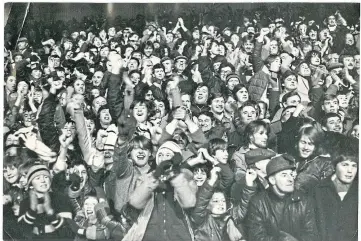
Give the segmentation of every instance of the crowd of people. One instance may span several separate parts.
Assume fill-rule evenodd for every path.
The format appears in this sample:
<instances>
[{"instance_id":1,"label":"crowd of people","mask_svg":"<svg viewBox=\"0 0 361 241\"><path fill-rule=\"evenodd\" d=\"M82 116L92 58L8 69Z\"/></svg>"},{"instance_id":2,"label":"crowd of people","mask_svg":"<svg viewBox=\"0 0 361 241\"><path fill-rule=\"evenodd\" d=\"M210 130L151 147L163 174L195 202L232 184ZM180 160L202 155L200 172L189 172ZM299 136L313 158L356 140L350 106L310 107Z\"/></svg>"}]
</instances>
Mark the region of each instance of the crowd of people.
<instances>
[{"instance_id":1,"label":"crowd of people","mask_svg":"<svg viewBox=\"0 0 361 241\"><path fill-rule=\"evenodd\" d=\"M283 17L262 12L242 17L242 22L220 27L201 18L187 21L181 17L167 25L139 18L122 26L111 24L60 24L57 31L31 20L27 21L19 36L5 27L4 89L3 230L4 240L73 240L176 241L356 241L358 237L358 167L360 54L359 29L347 23L341 12L325 15L322 22L300 16L290 23Z\"/></svg>"}]
</instances>

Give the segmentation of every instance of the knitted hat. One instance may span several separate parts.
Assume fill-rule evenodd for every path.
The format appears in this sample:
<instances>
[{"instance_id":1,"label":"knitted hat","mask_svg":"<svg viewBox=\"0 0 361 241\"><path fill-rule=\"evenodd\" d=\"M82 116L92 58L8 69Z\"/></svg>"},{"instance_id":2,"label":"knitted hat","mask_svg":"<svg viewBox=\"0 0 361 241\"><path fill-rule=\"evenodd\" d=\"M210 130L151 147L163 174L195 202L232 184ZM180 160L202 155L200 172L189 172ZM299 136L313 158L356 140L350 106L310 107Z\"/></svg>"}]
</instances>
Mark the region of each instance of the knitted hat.
<instances>
[{"instance_id":1,"label":"knitted hat","mask_svg":"<svg viewBox=\"0 0 361 241\"><path fill-rule=\"evenodd\" d=\"M245 160L248 166L262 160L270 159L275 156L276 156L276 153L270 150L261 148L256 148L258 149L253 149L249 151L245 154Z\"/></svg>"},{"instance_id":2,"label":"knitted hat","mask_svg":"<svg viewBox=\"0 0 361 241\"><path fill-rule=\"evenodd\" d=\"M164 149L168 149L175 153L175 154L178 153L180 154L181 153L181 149L179 145L176 143L172 141L168 141L166 142L162 145L159 148L156 155L156 162L158 166L159 162L158 159L158 155L160 151L160 150Z\"/></svg>"},{"instance_id":3,"label":"knitted hat","mask_svg":"<svg viewBox=\"0 0 361 241\"><path fill-rule=\"evenodd\" d=\"M35 178L40 175L45 175L49 177L51 176L50 173L49 169L44 165L37 164L29 168L28 172L26 178L27 176L27 186L29 186L34 178Z\"/></svg>"},{"instance_id":4,"label":"knitted hat","mask_svg":"<svg viewBox=\"0 0 361 241\"><path fill-rule=\"evenodd\" d=\"M287 154L284 154L280 155L273 157L269 163L268 163L266 168L267 176L268 177L272 175L281 171L289 169L294 170L295 168L295 164L294 166L295 161L294 158Z\"/></svg>"},{"instance_id":5,"label":"knitted hat","mask_svg":"<svg viewBox=\"0 0 361 241\"><path fill-rule=\"evenodd\" d=\"M241 82L239 76L236 74L230 73L232 74L227 75L226 78L226 83L228 83L228 81L232 78L237 78L241 84Z\"/></svg>"}]
</instances>

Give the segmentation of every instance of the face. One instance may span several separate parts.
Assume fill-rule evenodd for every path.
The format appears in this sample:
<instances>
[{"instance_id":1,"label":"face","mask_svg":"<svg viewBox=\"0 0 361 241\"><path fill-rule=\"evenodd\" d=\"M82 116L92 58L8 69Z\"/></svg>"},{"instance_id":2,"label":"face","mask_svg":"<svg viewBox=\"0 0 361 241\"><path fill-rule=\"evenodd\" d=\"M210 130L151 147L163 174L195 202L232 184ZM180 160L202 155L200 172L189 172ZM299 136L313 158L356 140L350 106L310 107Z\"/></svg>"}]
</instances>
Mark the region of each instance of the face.
<instances>
[{"instance_id":1,"label":"face","mask_svg":"<svg viewBox=\"0 0 361 241\"><path fill-rule=\"evenodd\" d=\"M17 181L19 177L19 173L18 168L12 165L13 166L9 166L3 169L3 174L5 179L8 183L13 184Z\"/></svg>"},{"instance_id":2,"label":"face","mask_svg":"<svg viewBox=\"0 0 361 241\"><path fill-rule=\"evenodd\" d=\"M99 97L93 100L93 105L92 105L94 113L97 114L100 107L106 104L107 104L106 99L103 97Z\"/></svg>"},{"instance_id":3,"label":"face","mask_svg":"<svg viewBox=\"0 0 361 241\"><path fill-rule=\"evenodd\" d=\"M85 184L88 179L88 176L87 171L84 165L77 165L73 167L73 169L74 173L80 177L81 179L81 184L80 186L81 188L84 187Z\"/></svg>"},{"instance_id":4,"label":"face","mask_svg":"<svg viewBox=\"0 0 361 241\"><path fill-rule=\"evenodd\" d=\"M340 133L342 133L343 129L341 119L340 117L331 117L327 119L327 122L325 127L327 131L335 132Z\"/></svg>"},{"instance_id":5,"label":"face","mask_svg":"<svg viewBox=\"0 0 361 241\"><path fill-rule=\"evenodd\" d=\"M305 63L301 64L300 67L299 74L302 76L306 77L311 75L311 70L307 64Z\"/></svg>"},{"instance_id":6,"label":"face","mask_svg":"<svg viewBox=\"0 0 361 241\"><path fill-rule=\"evenodd\" d=\"M31 183L35 191L39 193L44 193L48 192L50 188L51 182L50 176L41 174L43 175L39 175L34 178Z\"/></svg>"},{"instance_id":7,"label":"face","mask_svg":"<svg viewBox=\"0 0 361 241\"><path fill-rule=\"evenodd\" d=\"M345 66L349 69L347 70L351 70L353 69L355 64L354 59L352 56L347 56L349 57L345 57L343 58L343 62L344 66Z\"/></svg>"},{"instance_id":8,"label":"face","mask_svg":"<svg viewBox=\"0 0 361 241\"><path fill-rule=\"evenodd\" d=\"M265 148L267 147L268 135L267 130L262 126L257 129L257 130L251 137L251 143L256 146L260 148Z\"/></svg>"},{"instance_id":9,"label":"face","mask_svg":"<svg viewBox=\"0 0 361 241\"><path fill-rule=\"evenodd\" d=\"M322 106L322 110L326 113L337 113L339 108L339 105L338 100L339 99L335 98L331 100L325 100Z\"/></svg>"},{"instance_id":10,"label":"face","mask_svg":"<svg viewBox=\"0 0 361 241\"><path fill-rule=\"evenodd\" d=\"M103 72L99 71L98 71L96 72L95 72L92 78L93 85L95 86L99 86L101 83L102 79L104 75Z\"/></svg>"},{"instance_id":11,"label":"face","mask_svg":"<svg viewBox=\"0 0 361 241\"><path fill-rule=\"evenodd\" d=\"M255 108L251 106L245 106L241 111L239 114L240 115L240 119L243 124L248 124L252 121L253 121L257 119L257 112Z\"/></svg>"},{"instance_id":12,"label":"face","mask_svg":"<svg viewBox=\"0 0 361 241\"><path fill-rule=\"evenodd\" d=\"M220 98L216 98L212 100L211 104L210 108L211 106L211 111L218 114L223 113L224 109L224 98L222 97L218 97Z\"/></svg>"},{"instance_id":13,"label":"face","mask_svg":"<svg viewBox=\"0 0 361 241\"><path fill-rule=\"evenodd\" d=\"M326 39L330 34L329 30L328 29L324 29L320 31L319 36L321 41L327 40Z\"/></svg>"},{"instance_id":14,"label":"face","mask_svg":"<svg viewBox=\"0 0 361 241\"><path fill-rule=\"evenodd\" d=\"M356 125L352 128L351 135L353 137L359 139L359 125L358 124Z\"/></svg>"},{"instance_id":15,"label":"face","mask_svg":"<svg viewBox=\"0 0 361 241\"><path fill-rule=\"evenodd\" d=\"M165 73L163 69L161 68L156 69L154 70L154 74L155 78L159 80L163 80L165 76Z\"/></svg>"},{"instance_id":16,"label":"face","mask_svg":"<svg viewBox=\"0 0 361 241\"><path fill-rule=\"evenodd\" d=\"M293 106L297 106L301 101L300 97L297 95L287 98L286 102L284 103L284 107Z\"/></svg>"},{"instance_id":17,"label":"face","mask_svg":"<svg viewBox=\"0 0 361 241\"><path fill-rule=\"evenodd\" d=\"M256 105L258 105L260 112L259 117L258 115L258 119L262 119L260 120L267 118L267 108L265 104L263 103L259 103Z\"/></svg>"},{"instance_id":18,"label":"face","mask_svg":"<svg viewBox=\"0 0 361 241\"><path fill-rule=\"evenodd\" d=\"M101 48L100 52L100 56L104 58L106 58L109 54L110 50L109 47L104 47L102 48Z\"/></svg>"},{"instance_id":19,"label":"face","mask_svg":"<svg viewBox=\"0 0 361 241\"><path fill-rule=\"evenodd\" d=\"M248 91L244 86L243 88L239 90L236 94L236 95L238 102L243 103L247 101L248 101L249 97Z\"/></svg>"},{"instance_id":20,"label":"face","mask_svg":"<svg viewBox=\"0 0 361 241\"><path fill-rule=\"evenodd\" d=\"M91 95L94 97L92 98L96 98L100 96L100 90L95 88L91 90Z\"/></svg>"},{"instance_id":21,"label":"face","mask_svg":"<svg viewBox=\"0 0 361 241\"><path fill-rule=\"evenodd\" d=\"M26 187L27 183L27 172L22 171L18 174L20 175L19 183L21 187Z\"/></svg>"},{"instance_id":22,"label":"face","mask_svg":"<svg viewBox=\"0 0 361 241\"><path fill-rule=\"evenodd\" d=\"M269 24L269 29L271 33L275 30L276 26L274 23L270 23L272 24Z\"/></svg>"},{"instance_id":23,"label":"face","mask_svg":"<svg viewBox=\"0 0 361 241\"><path fill-rule=\"evenodd\" d=\"M334 27L332 26L336 26L336 19L334 15L332 15L328 17L328 25Z\"/></svg>"},{"instance_id":24,"label":"face","mask_svg":"<svg viewBox=\"0 0 361 241\"><path fill-rule=\"evenodd\" d=\"M193 176L194 174L193 178L196 183L197 186L199 187L203 185L207 178L207 174L206 173L203 169L199 168L197 168L197 169L193 171Z\"/></svg>"},{"instance_id":25,"label":"face","mask_svg":"<svg viewBox=\"0 0 361 241\"><path fill-rule=\"evenodd\" d=\"M277 173L271 177L270 176L270 181L275 189L279 191L278 192L285 194L290 193L294 191L294 172L291 170L285 170ZM272 182L271 180L272 178Z\"/></svg>"},{"instance_id":26,"label":"face","mask_svg":"<svg viewBox=\"0 0 361 241\"><path fill-rule=\"evenodd\" d=\"M14 58L14 62L17 63L23 60L23 57L20 55L16 55Z\"/></svg>"},{"instance_id":27,"label":"face","mask_svg":"<svg viewBox=\"0 0 361 241\"><path fill-rule=\"evenodd\" d=\"M108 125L112 122L112 118L109 112L109 109L103 109L102 111L101 109L100 116L100 122L104 125Z\"/></svg>"},{"instance_id":28,"label":"face","mask_svg":"<svg viewBox=\"0 0 361 241\"><path fill-rule=\"evenodd\" d=\"M354 180L356 176L358 168L358 166L356 162L348 160L346 160L341 162L336 165L336 176L338 180L345 184L351 184Z\"/></svg>"},{"instance_id":29,"label":"face","mask_svg":"<svg viewBox=\"0 0 361 241\"><path fill-rule=\"evenodd\" d=\"M250 41L246 41L243 45L243 47L246 53L252 53L254 48L254 43Z\"/></svg>"},{"instance_id":30,"label":"face","mask_svg":"<svg viewBox=\"0 0 361 241\"><path fill-rule=\"evenodd\" d=\"M235 106L236 108L236 101L233 97L229 96L225 104L225 110L230 113L233 113L234 111Z\"/></svg>"},{"instance_id":31,"label":"face","mask_svg":"<svg viewBox=\"0 0 361 241\"><path fill-rule=\"evenodd\" d=\"M31 73L32 77L36 79L39 79L42 75L42 74L41 70L35 69L37 70L33 70Z\"/></svg>"},{"instance_id":32,"label":"face","mask_svg":"<svg viewBox=\"0 0 361 241\"><path fill-rule=\"evenodd\" d=\"M227 209L226 199L223 193L217 192L213 194L209 204L210 208L212 214L217 215L221 215L225 213L226 213Z\"/></svg>"},{"instance_id":33,"label":"face","mask_svg":"<svg viewBox=\"0 0 361 241\"><path fill-rule=\"evenodd\" d=\"M284 81L284 85L286 90L290 91L298 89L297 88L297 81L296 76L292 75L288 76Z\"/></svg>"},{"instance_id":34,"label":"face","mask_svg":"<svg viewBox=\"0 0 361 241\"><path fill-rule=\"evenodd\" d=\"M16 85L16 78L13 76L11 76L7 78L6 85L6 89L10 92L11 92L15 91Z\"/></svg>"},{"instance_id":35,"label":"face","mask_svg":"<svg viewBox=\"0 0 361 241\"><path fill-rule=\"evenodd\" d=\"M209 94L208 89L206 86L204 86L197 88L197 89L195 93L194 100L195 98L195 103L198 104L205 104L207 102Z\"/></svg>"},{"instance_id":36,"label":"face","mask_svg":"<svg viewBox=\"0 0 361 241\"><path fill-rule=\"evenodd\" d=\"M139 147L133 148L133 149L130 154L131 156L131 158L138 167L142 167L146 165L148 162L151 155L151 154L150 150L143 148Z\"/></svg>"},{"instance_id":37,"label":"face","mask_svg":"<svg viewBox=\"0 0 361 241\"><path fill-rule=\"evenodd\" d=\"M176 61L175 66L178 71L184 71L187 66L186 64L186 60L184 59L180 59Z\"/></svg>"},{"instance_id":38,"label":"face","mask_svg":"<svg viewBox=\"0 0 361 241\"><path fill-rule=\"evenodd\" d=\"M348 108L349 99L347 95L337 95L337 98L339 102L339 106L344 108Z\"/></svg>"},{"instance_id":39,"label":"face","mask_svg":"<svg viewBox=\"0 0 361 241\"><path fill-rule=\"evenodd\" d=\"M359 69L360 69L360 55L356 55L354 56L355 64L356 68Z\"/></svg>"},{"instance_id":40,"label":"face","mask_svg":"<svg viewBox=\"0 0 361 241\"><path fill-rule=\"evenodd\" d=\"M155 117L158 118L163 118L165 115L165 105L163 101L154 100L154 102L156 109L156 113Z\"/></svg>"},{"instance_id":41,"label":"face","mask_svg":"<svg viewBox=\"0 0 361 241\"><path fill-rule=\"evenodd\" d=\"M165 60L167 61L163 61L162 63L165 69L165 73L171 73L172 71L172 64L171 60Z\"/></svg>"},{"instance_id":42,"label":"face","mask_svg":"<svg viewBox=\"0 0 361 241\"><path fill-rule=\"evenodd\" d=\"M316 66L320 65L321 61L320 57L318 56L320 55L314 54L313 53L310 60L311 64Z\"/></svg>"},{"instance_id":43,"label":"face","mask_svg":"<svg viewBox=\"0 0 361 241\"><path fill-rule=\"evenodd\" d=\"M23 81L20 81L18 84L17 89L18 87L18 91L20 89L22 94L26 95L28 93L29 89L29 85Z\"/></svg>"},{"instance_id":44,"label":"face","mask_svg":"<svg viewBox=\"0 0 361 241\"><path fill-rule=\"evenodd\" d=\"M27 47L28 43L25 41L20 41L22 42L18 42L18 46L19 50L23 50Z\"/></svg>"},{"instance_id":45,"label":"face","mask_svg":"<svg viewBox=\"0 0 361 241\"><path fill-rule=\"evenodd\" d=\"M346 39L346 41L345 41L347 45L353 45L354 43L354 38L352 34L348 33L347 33L345 37Z\"/></svg>"},{"instance_id":46,"label":"face","mask_svg":"<svg viewBox=\"0 0 361 241\"><path fill-rule=\"evenodd\" d=\"M116 31L114 27L112 27L108 29L108 33L109 37L114 37L116 33Z\"/></svg>"},{"instance_id":47,"label":"face","mask_svg":"<svg viewBox=\"0 0 361 241\"><path fill-rule=\"evenodd\" d=\"M135 59L131 59L128 64L128 67L129 71L138 69L138 63Z\"/></svg>"},{"instance_id":48,"label":"face","mask_svg":"<svg viewBox=\"0 0 361 241\"><path fill-rule=\"evenodd\" d=\"M224 45L220 45L219 48L219 55L224 56L225 56L226 52L225 46Z\"/></svg>"},{"instance_id":49,"label":"face","mask_svg":"<svg viewBox=\"0 0 361 241\"><path fill-rule=\"evenodd\" d=\"M27 111L23 113L23 122L25 126L25 127L29 127L32 126L32 122L34 118L35 120L35 118L34 114L30 111L30 112Z\"/></svg>"},{"instance_id":50,"label":"face","mask_svg":"<svg viewBox=\"0 0 361 241\"><path fill-rule=\"evenodd\" d=\"M174 155L174 152L167 148L163 148L159 150L157 156L157 162L158 164L164 161L167 161L172 159Z\"/></svg>"},{"instance_id":51,"label":"face","mask_svg":"<svg viewBox=\"0 0 361 241\"><path fill-rule=\"evenodd\" d=\"M185 94L181 96L181 98L183 106L184 106L188 109L190 109L191 105L191 96L187 94Z\"/></svg>"},{"instance_id":52,"label":"face","mask_svg":"<svg viewBox=\"0 0 361 241\"><path fill-rule=\"evenodd\" d=\"M215 151L215 153L214 158L219 162L223 164L226 164L228 160L228 152L225 148L225 150L219 149Z\"/></svg>"},{"instance_id":53,"label":"face","mask_svg":"<svg viewBox=\"0 0 361 241\"><path fill-rule=\"evenodd\" d=\"M231 68L227 66L228 67L225 67L221 68L220 72L220 76L221 80L225 82L226 80L227 75L231 74L232 73L232 69Z\"/></svg>"},{"instance_id":54,"label":"face","mask_svg":"<svg viewBox=\"0 0 361 241\"><path fill-rule=\"evenodd\" d=\"M280 69L281 65L281 61L280 57L276 57L274 61L271 63L270 62L270 67L269 67L271 71L276 72L278 72Z\"/></svg>"},{"instance_id":55,"label":"face","mask_svg":"<svg viewBox=\"0 0 361 241\"><path fill-rule=\"evenodd\" d=\"M87 197L84 202L83 209L84 212L87 219L90 216L95 216L95 210L94 208L97 203L98 205L98 201L97 198L93 197Z\"/></svg>"},{"instance_id":56,"label":"face","mask_svg":"<svg viewBox=\"0 0 361 241\"><path fill-rule=\"evenodd\" d=\"M76 80L74 84L74 89L76 94L78 94L83 95L85 91L85 83L81 80Z\"/></svg>"},{"instance_id":57,"label":"face","mask_svg":"<svg viewBox=\"0 0 361 241\"><path fill-rule=\"evenodd\" d=\"M278 53L279 49L277 41L273 40L270 42L270 54L276 55Z\"/></svg>"},{"instance_id":58,"label":"face","mask_svg":"<svg viewBox=\"0 0 361 241\"><path fill-rule=\"evenodd\" d=\"M148 57L153 53L153 47L151 46L146 46L144 49L144 55Z\"/></svg>"},{"instance_id":59,"label":"face","mask_svg":"<svg viewBox=\"0 0 361 241\"><path fill-rule=\"evenodd\" d=\"M315 146L313 142L312 142L308 136L304 135L300 138L300 139L298 143L298 152L300 157L304 159L305 159L311 156L315 150Z\"/></svg>"},{"instance_id":60,"label":"face","mask_svg":"<svg viewBox=\"0 0 361 241\"><path fill-rule=\"evenodd\" d=\"M74 136L76 131L76 129L75 124L71 122L67 122L64 126L64 130L66 134L67 137Z\"/></svg>"},{"instance_id":61,"label":"face","mask_svg":"<svg viewBox=\"0 0 361 241\"><path fill-rule=\"evenodd\" d=\"M169 43L173 42L174 38L173 34L171 33L167 33L166 38L167 43Z\"/></svg>"},{"instance_id":62,"label":"face","mask_svg":"<svg viewBox=\"0 0 361 241\"><path fill-rule=\"evenodd\" d=\"M302 24L298 26L300 27L298 29L300 36L305 36L306 34L307 29L307 25L306 24Z\"/></svg>"},{"instance_id":63,"label":"face","mask_svg":"<svg viewBox=\"0 0 361 241\"><path fill-rule=\"evenodd\" d=\"M134 85L137 85L139 82L141 77L139 73L133 73L130 77L130 79Z\"/></svg>"},{"instance_id":64,"label":"face","mask_svg":"<svg viewBox=\"0 0 361 241\"><path fill-rule=\"evenodd\" d=\"M148 117L148 110L145 104L141 103L137 103L134 107L133 111L133 115L135 119L136 119L138 123L142 123L146 121Z\"/></svg>"},{"instance_id":65,"label":"face","mask_svg":"<svg viewBox=\"0 0 361 241\"><path fill-rule=\"evenodd\" d=\"M292 108L289 108L282 113L281 120L282 123L287 122L294 112L296 108L296 107Z\"/></svg>"},{"instance_id":66,"label":"face","mask_svg":"<svg viewBox=\"0 0 361 241\"><path fill-rule=\"evenodd\" d=\"M94 37L93 41L93 45L97 47L97 48L101 47L102 43L100 38L98 37Z\"/></svg>"},{"instance_id":67,"label":"face","mask_svg":"<svg viewBox=\"0 0 361 241\"><path fill-rule=\"evenodd\" d=\"M198 118L198 124L200 128L201 128L203 132L207 132L208 131L213 127L212 122L212 121L211 117L201 114Z\"/></svg>"},{"instance_id":68,"label":"face","mask_svg":"<svg viewBox=\"0 0 361 241\"><path fill-rule=\"evenodd\" d=\"M154 98L153 94L151 90L149 90L145 95L144 99L150 101L152 101Z\"/></svg>"},{"instance_id":69,"label":"face","mask_svg":"<svg viewBox=\"0 0 361 241\"><path fill-rule=\"evenodd\" d=\"M309 31L309 35L308 33L310 39L313 40L317 40L317 31L316 31L312 29L312 30Z\"/></svg>"}]
</instances>

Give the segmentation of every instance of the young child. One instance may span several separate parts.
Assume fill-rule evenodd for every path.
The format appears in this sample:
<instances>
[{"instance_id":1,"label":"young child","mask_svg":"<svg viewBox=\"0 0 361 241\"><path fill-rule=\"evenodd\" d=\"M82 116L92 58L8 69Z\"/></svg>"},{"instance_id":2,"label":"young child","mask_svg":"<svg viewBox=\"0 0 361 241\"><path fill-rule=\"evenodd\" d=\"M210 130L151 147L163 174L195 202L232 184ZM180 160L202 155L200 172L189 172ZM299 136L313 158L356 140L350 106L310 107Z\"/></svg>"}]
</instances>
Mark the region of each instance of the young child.
<instances>
[{"instance_id":1,"label":"young child","mask_svg":"<svg viewBox=\"0 0 361 241\"><path fill-rule=\"evenodd\" d=\"M220 167L214 167L211 171L209 178L198 191L196 205L191 216L195 231L195 240L198 241L235 241L242 240L243 235L237 228L229 212L230 208L230 204L227 204L225 193L216 189L216 183L219 177Z\"/></svg>"}]
</instances>

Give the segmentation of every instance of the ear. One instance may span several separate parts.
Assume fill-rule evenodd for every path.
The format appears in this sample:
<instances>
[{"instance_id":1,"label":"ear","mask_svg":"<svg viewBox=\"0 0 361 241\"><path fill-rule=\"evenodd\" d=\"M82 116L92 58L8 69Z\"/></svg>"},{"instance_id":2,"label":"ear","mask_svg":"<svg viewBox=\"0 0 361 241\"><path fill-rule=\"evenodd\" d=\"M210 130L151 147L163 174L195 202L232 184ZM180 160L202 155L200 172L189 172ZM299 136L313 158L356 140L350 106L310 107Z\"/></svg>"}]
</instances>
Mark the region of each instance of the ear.
<instances>
[{"instance_id":1,"label":"ear","mask_svg":"<svg viewBox=\"0 0 361 241\"><path fill-rule=\"evenodd\" d=\"M268 180L269 180L269 182L272 186L275 185L276 181L275 182L275 177L274 176L270 176Z\"/></svg>"},{"instance_id":2,"label":"ear","mask_svg":"<svg viewBox=\"0 0 361 241\"><path fill-rule=\"evenodd\" d=\"M321 106L321 107L324 112L324 105Z\"/></svg>"}]
</instances>

